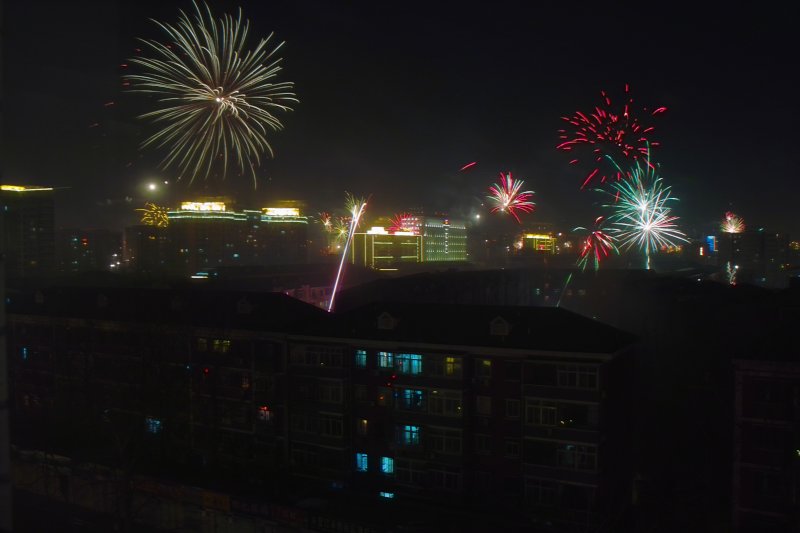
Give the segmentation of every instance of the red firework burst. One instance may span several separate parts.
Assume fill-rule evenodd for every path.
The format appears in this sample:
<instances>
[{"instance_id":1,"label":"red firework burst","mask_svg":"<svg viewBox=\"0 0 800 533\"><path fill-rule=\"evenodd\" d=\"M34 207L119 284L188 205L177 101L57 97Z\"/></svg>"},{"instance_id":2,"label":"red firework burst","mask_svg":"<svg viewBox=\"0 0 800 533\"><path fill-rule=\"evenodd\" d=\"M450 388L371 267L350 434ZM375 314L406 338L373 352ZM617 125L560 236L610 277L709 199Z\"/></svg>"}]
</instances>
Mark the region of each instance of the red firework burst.
<instances>
[{"instance_id":1,"label":"red firework burst","mask_svg":"<svg viewBox=\"0 0 800 533\"><path fill-rule=\"evenodd\" d=\"M578 146L589 145L592 151L592 166L581 185L583 189L592 179L599 178L602 184L611 176L618 180L623 178L622 174L614 165L608 174L601 168L606 155L617 160L623 158L635 161L647 157L648 147L657 147L659 142L650 141L649 137L654 130L654 126L643 124L638 117L633 114L634 100L630 96L629 86L625 84L625 102L620 109L613 108L611 98L605 91L601 91L602 103L587 113L577 111L571 116L560 117L572 127L558 130L560 142L556 149L571 153ZM659 107L652 111L642 108L649 118L667 111L667 107ZM579 158L573 158L569 164L574 165L579 163Z\"/></svg>"}]
</instances>

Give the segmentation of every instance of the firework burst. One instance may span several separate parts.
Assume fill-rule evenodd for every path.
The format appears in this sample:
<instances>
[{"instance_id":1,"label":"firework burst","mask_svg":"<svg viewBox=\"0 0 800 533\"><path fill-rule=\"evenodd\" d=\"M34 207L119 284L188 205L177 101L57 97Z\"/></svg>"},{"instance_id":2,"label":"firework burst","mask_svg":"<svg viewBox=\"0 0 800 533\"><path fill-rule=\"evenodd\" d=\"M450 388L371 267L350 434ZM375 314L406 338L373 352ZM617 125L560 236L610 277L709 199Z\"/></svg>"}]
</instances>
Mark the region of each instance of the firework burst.
<instances>
[{"instance_id":1,"label":"firework burst","mask_svg":"<svg viewBox=\"0 0 800 533\"><path fill-rule=\"evenodd\" d=\"M319 218L320 222L323 226L324 231L327 233L333 233L333 222L330 213L324 212L319 213Z\"/></svg>"},{"instance_id":2,"label":"firework burst","mask_svg":"<svg viewBox=\"0 0 800 533\"><path fill-rule=\"evenodd\" d=\"M624 177L618 168L608 173L602 169L606 156L636 161L647 157L650 147L658 146L659 142L649 142L649 136L654 130L653 126L643 124L638 117L634 116L633 101L629 93L629 86L625 84L625 102L618 110L613 107L611 99L605 91L601 91L602 103L587 113L577 111L571 116L560 117L571 127L558 130L560 142L557 146L559 150L570 152L582 146L587 146L591 148L592 165L583 182L581 189L594 179L599 178L601 183L605 183L610 175L618 181ZM658 115L666 111L666 107L659 107L651 112L644 110L650 117ZM574 166L581 161L574 157L569 163Z\"/></svg>"},{"instance_id":3,"label":"firework burst","mask_svg":"<svg viewBox=\"0 0 800 533\"><path fill-rule=\"evenodd\" d=\"M354 234L359 225L367 206L367 200L363 198L358 197L346 192L346 208L349 213L349 226L339 266L332 290L327 310L332 311L336 294L341 280L347 255L348 250Z\"/></svg>"},{"instance_id":4,"label":"firework burst","mask_svg":"<svg viewBox=\"0 0 800 533\"><path fill-rule=\"evenodd\" d=\"M615 199L614 203L605 207L613 208L614 212L608 219L612 226L610 232L614 239L626 250L636 246L646 254L646 268L650 269L650 254L651 250L669 246L677 246L676 241L688 242L685 236L677 227L678 217L671 215L670 204L678 199L671 196L671 187L665 187L654 166L650 162L648 157L645 163L637 163L627 174L627 179L612 183L610 193Z\"/></svg>"},{"instance_id":5,"label":"firework burst","mask_svg":"<svg viewBox=\"0 0 800 533\"><path fill-rule=\"evenodd\" d=\"M520 191L525 180L513 179L511 172L506 174L500 173L500 182L492 185L488 189L490 193L487 198L492 205L490 212L506 212L510 214L521 224L521 221L517 212L530 213L534 211L535 207L535 203L531 201L534 191Z\"/></svg>"},{"instance_id":6,"label":"firework burst","mask_svg":"<svg viewBox=\"0 0 800 533\"><path fill-rule=\"evenodd\" d=\"M168 211L166 207L159 206L153 203L146 203L144 208L136 209L136 211L142 212L141 223L143 224L162 228L166 228L169 224Z\"/></svg>"},{"instance_id":7,"label":"firework burst","mask_svg":"<svg viewBox=\"0 0 800 533\"><path fill-rule=\"evenodd\" d=\"M400 232L410 232L415 234L418 233L418 229L415 223L416 221L414 216L408 213L398 213L392 218L389 229L389 232L393 233Z\"/></svg>"},{"instance_id":8,"label":"firework burst","mask_svg":"<svg viewBox=\"0 0 800 533\"><path fill-rule=\"evenodd\" d=\"M215 171L224 179L230 166L236 166L240 175L249 174L256 186L256 171L264 154L274 155L267 137L269 132L281 130L283 126L275 113L290 111L289 103L297 102L291 82L275 81L281 69L277 53L283 44L271 45L272 33L251 49L246 48L250 21L243 20L241 10L235 18L228 14L216 20L206 4L204 9L195 2L192 17L181 11L177 25L154 21L166 34L167 44L152 40L140 40L152 55L132 58L130 62L141 67L143 73L125 76L125 80L135 92L147 93L156 97L157 109L141 116L161 128L144 142L143 146L168 150L161 164L165 168L176 167L183 178L188 177L190 183L199 177L206 179Z\"/></svg>"},{"instance_id":9,"label":"firework burst","mask_svg":"<svg viewBox=\"0 0 800 533\"><path fill-rule=\"evenodd\" d=\"M745 229L745 224L743 219L731 211L725 213L725 216L720 225L722 232L732 234L742 233Z\"/></svg>"},{"instance_id":10,"label":"firework burst","mask_svg":"<svg viewBox=\"0 0 800 533\"><path fill-rule=\"evenodd\" d=\"M601 261L608 257L612 253L619 253L612 236L603 231L604 217L600 216L595 221L594 230L589 233L583 241L579 254L579 258L577 264L584 272L590 260L592 260L595 272L599 269ZM573 231L588 231L586 228L578 227Z\"/></svg>"}]
</instances>

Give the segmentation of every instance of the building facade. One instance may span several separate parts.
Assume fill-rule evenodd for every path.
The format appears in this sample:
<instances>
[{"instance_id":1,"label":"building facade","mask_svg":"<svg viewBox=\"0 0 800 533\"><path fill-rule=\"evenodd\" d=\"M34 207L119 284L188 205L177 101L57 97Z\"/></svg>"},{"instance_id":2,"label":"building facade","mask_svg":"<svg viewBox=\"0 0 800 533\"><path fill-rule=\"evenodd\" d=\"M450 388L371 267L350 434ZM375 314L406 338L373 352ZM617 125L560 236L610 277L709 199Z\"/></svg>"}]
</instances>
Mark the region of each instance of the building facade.
<instances>
[{"instance_id":1,"label":"building facade","mask_svg":"<svg viewBox=\"0 0 800 533\"><path fill-rule=\"evenodd\" d=\"M274 488L286 494L343 496L342 506L365 523L389 525L410 519L409 508L439 528L438 520L469 522L489 517L494 525L558 524L559 531L599 531L624 511L630 475L618 426L625 417L625 396L632 338L618 331L560 309L438 305L370 305L334 316L281 295L208 291L53 289L13 297L9 326L14 418L18 444L68 456L80 452L112 466L132 465L125 475L168 475ZM567 335L581 329L586 336Z\"/></svg>"},{"instance_id":2,"label":"building facade","mask_svg":"<svg viewBox=\"0 0 800 533\"><path fill-rule=\"evenodd\" d=\"M743 533L796 531L800 526L800 364L796 361L736 360L735 365L735 404L733 488L734 530Z\"/></svg>"},{"instance_id":3,"label":"building facade","mask_svg":"<svg viewBox=\"0 0 800 533\"><path fill-rule=\"evenodd\" d=\"M0 185L0 204L2 208L4 249L5 257L6 275L11 278L51 274L55 266L54 201L52 188L35 186Z\"/></svg>"}]
</instances>

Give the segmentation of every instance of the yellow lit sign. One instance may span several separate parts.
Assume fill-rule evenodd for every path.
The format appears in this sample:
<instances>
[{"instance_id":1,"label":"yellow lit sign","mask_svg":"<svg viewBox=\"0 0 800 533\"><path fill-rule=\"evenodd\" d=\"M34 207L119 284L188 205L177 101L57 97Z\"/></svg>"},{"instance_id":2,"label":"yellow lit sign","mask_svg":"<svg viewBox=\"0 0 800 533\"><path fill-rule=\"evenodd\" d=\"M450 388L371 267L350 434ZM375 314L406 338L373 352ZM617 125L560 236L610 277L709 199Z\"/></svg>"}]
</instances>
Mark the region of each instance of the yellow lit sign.
<instances>
[{"instance_id":1,"label":"yellow lit sign","mask_svg":"<svg viewBox=\"0 0 800 533\"><path fill-rule=\"evenodd\" d=\"M6 185L0 185L0 190L7 191L23 192L28 191L50 191L54 189L50 188L33 186Z\"/></svg>"},{"instance_id":2,"label":"yellow lit sign","mask_svg":"<svg viewBox=\"0 0 800 533\"><path fill-rule=\"evenodd\" d=\"M550 239L554 238L550 235L542 234L525 234L525 238L530 239Z\"/></svg>"},{"instance_id":3,"label":"yellow lit sign","mask_svg":"<svg viewBox=\"0 0 800 533\"><path fill-rule=\"evenodd\" d=\"M266 207L262 209L263 213L268 216L281 217L300 217L300 212L299 208L287 207Z\"/></svg>"},{"instance_id":4,"label":"yellow lit sign","mask_svg":"<svg viewBox=\"0 0 800 533\"><path fill-rule=\"evenodd\" d=\"M379 226L375 226L366 232L367 234L371 234L388 235L388 234L387 230L383 227Z\"/></svg>"},{"instance_id":5,"label":"yellow lit sign","mask_svg":"<svg viewBox=\"0 0 800 533\"><path fill-rule=\"evenodd\" d=\"M226 211L226 204L223 202L181 202L181 210L190 211L217 212L222 212Z\"/></svg>"}]
</instances>

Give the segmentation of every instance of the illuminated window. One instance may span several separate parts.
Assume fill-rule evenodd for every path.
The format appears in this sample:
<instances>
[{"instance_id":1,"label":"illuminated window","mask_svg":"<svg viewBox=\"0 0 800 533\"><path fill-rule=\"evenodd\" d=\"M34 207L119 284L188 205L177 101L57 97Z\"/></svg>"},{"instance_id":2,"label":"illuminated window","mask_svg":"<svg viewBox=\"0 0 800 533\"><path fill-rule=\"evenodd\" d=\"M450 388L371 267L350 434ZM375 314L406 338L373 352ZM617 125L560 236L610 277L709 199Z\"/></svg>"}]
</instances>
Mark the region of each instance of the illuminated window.
<instances>
[{"instance_id":1,"label":"illuminated window","mask_svg":"<svg viewBox=\"0 0 800 533\"><path fill-rule=\"evenodd\" d=\"M379 367L384 368L394 368L394 354L390 352L378 352L378 359Z\"/></svg>"},{"instance_id":2,"label":"illuminated window","mask_svg":"<svg viewBox=\"0 0 800 533\"><path fill-rule=\"evenodd\" d=\"M212 350L218 353L228 353L230 349L231 341L226 339L213 339Z\"/></svg>"},{"instance_id":3,"label":"illuminated window","mask_svg":"<svg viewBox=\"0 0 800 533\"><path fill-rule=\"evenodd\" d=\"M145 429L147 433L154 434L159 434L162 429L162 423L159 419L151 417L145 417Z\"/></svg>"},{"instance_id":4,"label":"illuminated window","mask_svg":"<svg viewBox=\"0 0 800 533\"><path fill-rule=\"evenodd\" d=\"M460 377L462 373L461 360L460 358L452 357L445 357L445 375L451 377Z\"/></svg>"},{"instance_id":5,"label":"illuminated window","mask_svg":"<svg viewBox=\"0 0 800 533\"><path fill-rule=\"evenodd\" d=\"M478 359L476 362L476 368L475 372L477 377L482 378L490 378L491 376L492 364L491 360L485 359Z\"/></svg>"},{"instance_id":6,"label":"illuminated window","mask_svg":"<svg viewBox=\"0 0 800 533\"><path fill-rule=\"evenodd\" d=\"M366 367L367 359L367 354L366 350L358 349L360 350L356 350L355 357L355 363L357 367Z\"/></svg>"},{"instance_id":7,"label":"illuminated window","mask_svg":"<svg viewBox=\"0 0 800 533\"><path fill-rule=\"evenodd\" d=\"M394 474L394 459L389 457L381 457L381 472L385 474Z\"/></svg>"},{"instance_id":8,"label":"illuminated window","mask_svg":"<svg viewBox=\"0 0 800 533\"><path fill-rule=\"evenodd\" d=\"M405 425L399 427L400 431L400 443L404 445L420 445L420 427L412 425Z\"/></svg>"},{"instance_id":9,"label":"illuminated window","mask_svg":"<svg viewBox=\"0 0 800 533\"><path fill-rule=\"evenodd\" d=\"M368 431L368 420L366 419L359 419L359 420L357 424L357 429L358 435L365 436L367 435Z\"/></svg>"},{"instance_id":10,"label":"illuminated window","mask_svg":"<svg viewBox=\"0 0 800 533\"><path fill-rule=\"evenodd\" d=\"M412 389L397 390L399 398L399 404L396 406L401 409L418 411L423 410L425 406L424 401L424 394L422 390Z\"/></svg>"},{"instance_id":11,"label":"illuminated window","mask_svg":"<svg viewBox=\"0 0 800 533\"><path fill-rule=\"evenodd\" d=\"M29 352L28 348L26 347L22 347L20 351L21 357L22 359L26 361L28 360Z\"/></svg>"},{"instance_id":12,"label":"illuminated window","mask_svg":"<svg viewBox=\"0 0 800 533\"><path fill-rule=\"evenodd\" d=\"M377 406L387 406L391 405L392 399L392 389L385 387L379 387L377 391Z\"/></svg>"},{"instance_id":13,"label":"illuminated window","mask_svg":"<svg viewBox=\"0 0 800 533\"><path fill-rule=\"evenodd\" d=\"M422 373L422 355L418 354L397 354L396 361L396 366L399 373L406 374L418 374Z\"/></svg>"},{"instance_id":14,"label":"illuminated window","mask_svg":"<svg viewBox=\"0 0 800 533\"><path fill-rule=\"evenodd\" d=\"M356 470L360 472L368 472L368 455L365 453L355 453L356 461Z\"/></svg>"},{"instance_id":15,"label":"illuminated window","mask_svg":"<svg viewBox=\"0 0 800 533\"><path fill-rule=\"evenodd\" d=\"M382 491L378 493L381 498L390 499L394 499L395 495L393 492L386 492Z\"/></svg>"}]
</instances>

